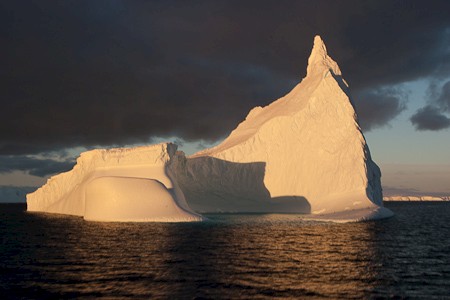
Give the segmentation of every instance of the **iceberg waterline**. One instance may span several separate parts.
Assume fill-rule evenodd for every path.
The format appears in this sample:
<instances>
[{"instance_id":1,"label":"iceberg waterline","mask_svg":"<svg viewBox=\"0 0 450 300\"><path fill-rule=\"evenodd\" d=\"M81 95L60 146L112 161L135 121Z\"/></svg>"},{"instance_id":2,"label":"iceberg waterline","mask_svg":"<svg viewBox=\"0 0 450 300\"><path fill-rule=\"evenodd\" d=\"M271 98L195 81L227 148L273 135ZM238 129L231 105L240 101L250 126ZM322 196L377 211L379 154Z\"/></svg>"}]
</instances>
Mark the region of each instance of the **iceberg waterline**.
<instances>
[{"instance_id":1,"label":"iceberg waterline","mask_svg":"<svg viewBox=\"0 0 450 300\"><path fill-rule=\"evenodd\" d=\"M27 196L28 210L61 213L83 216L87 220L110 221L198 221L203 218L195 212L266 212L311 214L318 219L344 221L376 219L391 216L392 212L382 206L381 171L371 158L369 149L357 121L357 117L348 92L348 87L336 62L329 57L324 42L316 35L312 52L308 62L307 76L288 94L265 107L257 107L251 110L245 120L219 145L187 157L181 152L176 152L176 145L168 143L151 146L126 149L94 150L82 154L73 170L53 177L42 188Z\"/></svg>"}]
</instances>

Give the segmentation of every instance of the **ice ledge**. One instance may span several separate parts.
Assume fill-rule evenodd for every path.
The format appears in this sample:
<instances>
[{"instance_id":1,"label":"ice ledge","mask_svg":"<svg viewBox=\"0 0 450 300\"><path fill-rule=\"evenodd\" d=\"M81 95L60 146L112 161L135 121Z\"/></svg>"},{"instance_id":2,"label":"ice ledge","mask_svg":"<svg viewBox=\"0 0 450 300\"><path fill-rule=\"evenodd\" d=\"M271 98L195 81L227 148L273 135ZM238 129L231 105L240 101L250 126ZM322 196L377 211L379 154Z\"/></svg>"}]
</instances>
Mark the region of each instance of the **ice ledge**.
<instances>
[{"instance_id":1,"label":"ice ledge","mask_svg":"<svg viewBox=\"0 0 450 300\"><path fill-rule=\"evenodd\" d=\"M305 216L305 220L318 221L328 222L341 223L359 222L375 220L383 219L392 217L394 214L392 211L385 207L369 207L361 209L354 210L350 210L333 213L325 214L321 214L315 215L313 214Z\"/></svg>"},{"instance_id":2,"label":"ice ledge","mask_svg":"<svg viewBox=\"0 0 450 300\"><path fill-rule=\"evenodd\" d=\"M85 208L84 219L89 221L138 222L179 222L202 221L203 217L179 206L177 197L159 181L155 179L124 177L98 177L88 183L85 189L86 201Z\"/></svg>"}]
</instances>

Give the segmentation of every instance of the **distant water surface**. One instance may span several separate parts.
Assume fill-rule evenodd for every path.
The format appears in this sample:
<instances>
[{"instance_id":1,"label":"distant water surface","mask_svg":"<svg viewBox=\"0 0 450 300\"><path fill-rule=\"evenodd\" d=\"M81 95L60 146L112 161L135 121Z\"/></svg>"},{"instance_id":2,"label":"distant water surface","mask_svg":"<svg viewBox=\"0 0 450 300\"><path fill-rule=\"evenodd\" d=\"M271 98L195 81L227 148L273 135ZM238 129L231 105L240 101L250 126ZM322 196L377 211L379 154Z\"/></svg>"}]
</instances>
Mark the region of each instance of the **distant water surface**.
<instances>
[{"instance_id":1,"label":"distant water surface","mask_svg":"<svg viewBox=\"0 0 450 300\"><path fill-rule=\"evenodd\" d=\"M200 298L222 299L255 298L261 299L286 298L316 299L387 298L450 299L450 202L411 203L407 202L392 202L385 204L397 214L393 218L374 222L341 224L307 222L295 215L229 214L208 216L212 221L203 223L151 223L143 224L85 222L81 218L47 214L26 213L24 204L0 204L0 299L38 299L80 297L104 297L110 299L139 298L191 299Z\"/></svg>"}]
</instances>

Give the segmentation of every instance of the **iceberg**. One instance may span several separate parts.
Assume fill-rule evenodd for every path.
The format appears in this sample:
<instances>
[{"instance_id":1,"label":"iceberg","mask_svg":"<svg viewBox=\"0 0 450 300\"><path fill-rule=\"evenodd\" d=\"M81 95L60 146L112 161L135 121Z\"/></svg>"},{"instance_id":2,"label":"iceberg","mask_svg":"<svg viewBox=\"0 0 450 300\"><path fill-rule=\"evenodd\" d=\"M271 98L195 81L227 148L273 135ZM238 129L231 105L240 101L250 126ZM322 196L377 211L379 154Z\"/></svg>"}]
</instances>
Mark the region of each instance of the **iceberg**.
<instances>
[{"instance_id":1,"label":"iceberg","mask_svg":"<svg viewBox=\"0 0 450 300\"><path fill-rule=\"evenodd\" d=\"M450 196L386 196L382 198L385 201L432 201L450 201Z\"/></svg>"},{"instance_id":2,"label":"iceberg","mask_svg":"<svg viewBox=\"0 0 450 300\"><path fill-rule=\"evenodd\" d=\"M156 145L131 148L103 149L98 149L82 153L73 169L50 178L46 184L34 192L27 195L27 210L33 212L46 212L82 216L85 220L98 221L147 222L153 221L162 222L173 222L202 221L203 217L191 210L168 168L171 162L171 157L175 154L177 146L169 142Z\"/></svg>"},{"instance_id":3,"label":"iceberg","mask_svg":"<svg viewBox=\"0 0 450 300\"><path fill-rule=\"evenodd\" d=\"M369 149L358 122L347 85L336 62L327 53L326 47L320 37L316 36L308 64L306 77L287 95L264 107L256 107L250 111L245 120L219 145L199 152L187 157L171 143L125 149L93 150L81 154L73 170L50 178L45 185L27 196L28 211L39 211L83 216L85 220L102 221L200 221L205 219L199 213L235 212L248 213L297 213L308 214L307 218L320 220L342 222L371 220L393 216L392 212L383 206L380 168L372 161Z\"/></svg>"},{"instance_id":4,"label":"iceberg","mask_svg":"<svg viewBox=\"0 0 450 300\"><path fill-rule=\"evenodd\" d=\"M372 161L369 149L360 127L349 93L349 88L341 73L339 66L327 53L326 46L320 37L316 36L311 54L309 58L306 77L285 96L264 107L256 107L251 110L244 121L219 145L199 152L189 157L178 152L171 167L178 183L183 191L190 206L195 210L201 212L259 212L304 213L316 215L326 215L325 219L352 221L376 219L392 216L392 212L383 206L380 168Z\"/></svg>"}]
</instances>

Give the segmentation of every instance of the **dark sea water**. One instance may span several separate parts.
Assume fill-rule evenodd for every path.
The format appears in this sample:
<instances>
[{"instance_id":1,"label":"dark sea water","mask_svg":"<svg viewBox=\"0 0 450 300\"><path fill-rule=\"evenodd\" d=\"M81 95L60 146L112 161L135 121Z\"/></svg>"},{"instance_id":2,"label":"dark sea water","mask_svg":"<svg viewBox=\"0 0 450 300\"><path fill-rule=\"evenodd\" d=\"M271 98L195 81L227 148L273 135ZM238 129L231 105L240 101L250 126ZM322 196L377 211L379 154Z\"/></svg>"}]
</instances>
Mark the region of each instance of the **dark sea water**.
<instances>
[{"instance_id":1,"label":"dark sea water","mask_svg":"<svg viewBox=\"0 0 450 300\"><path fill-rule=\"evenodd\" d=\"M339 224L302 221L297 215L209 215L211 222L170 224L98 223L84 221L80 218L47 214L26 213L24 204L0 204L0 299L18 299L89 298L104 297L110 299L139 298L186 299L288 298L301 299L364 299L381 298L416 299L450 299L450 202L404 203L387 203L396 214L393 218L374 222Z\"/></svg>"}]
</instances>

